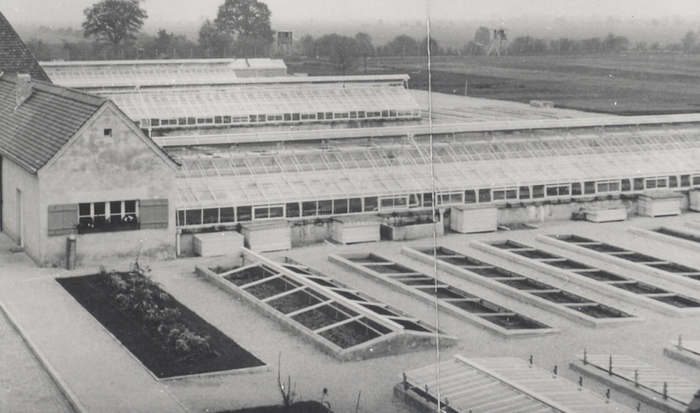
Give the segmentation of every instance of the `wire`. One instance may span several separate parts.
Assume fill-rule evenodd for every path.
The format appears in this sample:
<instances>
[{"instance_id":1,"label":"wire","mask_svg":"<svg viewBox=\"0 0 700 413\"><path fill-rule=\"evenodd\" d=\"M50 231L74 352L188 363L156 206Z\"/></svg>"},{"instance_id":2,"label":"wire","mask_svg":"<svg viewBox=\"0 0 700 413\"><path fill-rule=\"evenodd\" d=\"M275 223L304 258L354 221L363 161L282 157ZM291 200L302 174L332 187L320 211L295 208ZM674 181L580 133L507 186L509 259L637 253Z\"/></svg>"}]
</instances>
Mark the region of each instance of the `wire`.
<instances>
[{"instance_id":1,"label":"wire","mask_svg":"<svg viewBox=\"0 0 700 413\"><path fill-rule=\"evenodd\" d=\"M432 116L433 112L432 95L431 49L430 22L430 9L429 0L426 0L426 34L427 62L429 103L428 108L429 138L429 159L432 201L432 214L433 222L435 222L437 217L437 197L435 181L433 138L433 127ZM435 322L436 364L436 389L437 411L439 413L441 409L440 382L440 342L439 338L440 330L439 325L438 272L436 254L437 256L437 229L433 224L433 265L434 287Z\"/></svg>"}]
</instances>

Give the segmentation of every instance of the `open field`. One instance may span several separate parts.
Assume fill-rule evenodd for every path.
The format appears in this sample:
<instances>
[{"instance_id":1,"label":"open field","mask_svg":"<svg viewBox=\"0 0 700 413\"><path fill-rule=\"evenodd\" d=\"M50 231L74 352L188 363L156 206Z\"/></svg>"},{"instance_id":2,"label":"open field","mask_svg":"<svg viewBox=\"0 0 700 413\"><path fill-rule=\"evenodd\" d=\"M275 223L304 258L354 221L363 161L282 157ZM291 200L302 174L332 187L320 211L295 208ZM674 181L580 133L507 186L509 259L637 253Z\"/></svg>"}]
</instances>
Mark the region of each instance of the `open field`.
<instances>
[{"instance_id":1,"label":"open field","mask_svg":"<svg viewBox=\"0 0 700 413\"><path fill-rule=\"evenodd\" d=\"M468 81L468 95L474 97L527 102L531 100L549 100L554 102L556 107L623 115L642 115L697 112L700 108L700 56L663 53L635 53L618 55L533 56L476 57L438 56L432 58L432 87L434 91L464 95L465 80ZM389 58L374 58L368 62L368 73L408 73L411 77L410 88L428 90L427 57L393 57ZM289 62L290 72L306 72L312 75L334 74L331 67L310 60L299 66L293 62ZM354 73L361 74L364 70L359 66Z\"/></svg>"}]
</instances>

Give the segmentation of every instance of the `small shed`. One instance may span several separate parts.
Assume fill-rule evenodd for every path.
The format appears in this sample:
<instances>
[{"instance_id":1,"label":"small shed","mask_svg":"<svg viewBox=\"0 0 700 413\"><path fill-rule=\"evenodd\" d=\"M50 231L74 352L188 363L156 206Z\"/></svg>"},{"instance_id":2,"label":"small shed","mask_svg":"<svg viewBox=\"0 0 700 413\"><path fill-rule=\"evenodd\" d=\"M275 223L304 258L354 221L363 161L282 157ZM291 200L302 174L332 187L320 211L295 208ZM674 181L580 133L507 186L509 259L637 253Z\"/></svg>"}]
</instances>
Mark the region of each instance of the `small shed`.
<instances>
[{"instance_id":1,"label":"small shed","mask_svg":"<svg viewBox=\"0 0 700 413\"><path fill-rule=\"evenodd\" d=\"M334 241L345 244L380 241L380 231L381 219L375 216L356 216L354 217L336 217L332 219L331 233L331 237Z\"/></svg>"},{"instance_id":2,"label":"small shed","mask_svg":"<svg viewBox=\"0 0 700 413\"><path fill-rule=\"evenodd\" d=\"M255 252L266 252L287 250L291 249L291 226L284 218L278 220L245 222L241 224L241 232L245 238L245 247Z\"/></svg>"},{"instance_id":3,"label":"small shed","mask_svg":"<svg viewBox=\"0 0 700 413\"><path fill-rule=\"evenodd\" d=\"M681 203L682 195L671 191L655 191L642 194L638 197L637 209L638 214L642 216L653 217L676 215L680 215L681 211Z\"/></svg>"},{"instance_id":4,"label":"small shed","mask_svg":"<svg viewBox=\"0 0 700 413\"><path fill-rule=\"evenodd\" d=\"M497 208L491 205L487 206L483 205L462 205L452 207L451 212L450 229L457 232L462 233L496 232L497 228Z\"/></svg>"}]
</instances>

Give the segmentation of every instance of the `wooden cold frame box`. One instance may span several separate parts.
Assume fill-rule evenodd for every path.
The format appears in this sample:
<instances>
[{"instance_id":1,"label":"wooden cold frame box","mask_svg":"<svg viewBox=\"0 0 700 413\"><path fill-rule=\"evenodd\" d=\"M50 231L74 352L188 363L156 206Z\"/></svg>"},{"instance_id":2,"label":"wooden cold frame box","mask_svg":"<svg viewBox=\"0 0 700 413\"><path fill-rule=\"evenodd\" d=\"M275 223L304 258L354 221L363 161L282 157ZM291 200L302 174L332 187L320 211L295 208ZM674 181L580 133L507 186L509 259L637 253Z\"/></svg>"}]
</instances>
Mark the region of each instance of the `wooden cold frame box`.
<instances>
[{"instance_id":1,"label":"wooden cold frame box","mask_svg":"<svg viewBox=\"0 0 700 413\"><path fill-rule=\"evenodd\" d=\"M229 231L225 232L221 232L197 234L194 235L194 249L196 254L203 257L209 257L235 254L239 252L240 248L244 246L244 236L238 232Z\"/></svg>"},{"instance_id":2,"label":"wooden cold frame box","mask_svg":"<svg viewBox=\"0 0 700 413\"><path fill-rule=\"evenodd\" d=\"M680 215L681 211L681 200L683 195L668 191L655 191L642 194L640 195L637 202L637 213L641 216L654 217L674 215Z\"/></svg>"},{"instance_id":3,"label":"wooden cold frame box","mask_svg":"<svg viewBox=\"0 0 700 413\"><path fill-rule=\"evenodd\" d=\"M264 252L288 250L291 249L291 226L285 219L280 220L258 221L246 222L241 224L241 232L245 238L245 246L255 252Z\"/></svg>"},{"instance_id":4,"label":"wooden cold frame box","mask_svg":"<svg viewBox=\"0 0 700 413\"><path fill-rule=\"evenodd\" d=\"M337 217L332 219L331 232L331 239L339 243L344 244L380 241L380 228L381 220L376 217L359 217Z\"/></svg>"},{"instance_id":5,"label":"wooden cold frame box","mask_svg":"<svg viewBox=\"0 0 700 413\"><path fill-rule=\"evenodd\" d=\"M495 232L497 229L497 209L495 206L473 205L466 205L464 206L455 206L451 208L450 229L457 232L463 233Z\"/></svg>"}]
</instances>

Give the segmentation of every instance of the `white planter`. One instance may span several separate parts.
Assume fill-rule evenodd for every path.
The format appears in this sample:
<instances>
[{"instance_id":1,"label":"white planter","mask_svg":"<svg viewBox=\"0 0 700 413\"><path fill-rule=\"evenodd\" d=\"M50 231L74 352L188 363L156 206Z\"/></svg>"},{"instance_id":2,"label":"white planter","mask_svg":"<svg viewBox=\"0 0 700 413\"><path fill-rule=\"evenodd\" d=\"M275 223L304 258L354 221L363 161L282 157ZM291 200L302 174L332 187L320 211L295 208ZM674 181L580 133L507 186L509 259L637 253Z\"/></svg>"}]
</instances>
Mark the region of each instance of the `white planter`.
<instances>
[{"instance_id":1,"label":"white planter","mask_svg":"<svg viewBox=\"0 0 700 413\"><path fill-rule=\"evenodd\" d=\"M457 206L451 208L451 213L450 228L454 231L461 233L495 232L497 229L497 208L493 206L472 205L474 206Z\"/></svg>"},{"instance_id":2,"label":"white planter","mask_svg":"<svg viewBox=\"0 0 700 413\"><path fill-rule=\"evenodd\" d=\"M338 217L332 219L331 234L332 240L344 244L380 241L380 220L375 217Z\"/></svg>"},{"instance_id":3,"label":"white planter","mask_svg":"<svg viewBox=\"0 0 700 413\"><path fill-rule=\"evenodd\" d=\"M287 250L291 249L291 227L286 220L275 220L271 221L262 221L241 223L241 232L245 237L245 246L255 252L265 252Z\"/></svg>"},{"instance_id":4,"label":"white planter","mask_svg":"<svg viewBox=\"0 0 700 413\"><path fill-rule=\"evenodd\" d=\"M203 257L207 257L237 254L240 250L240 248L244 246L244 236L237 232L216 232L212 233L198 234L194 235L194 249L196 254Z\"/></svg>"}]
</instances>

